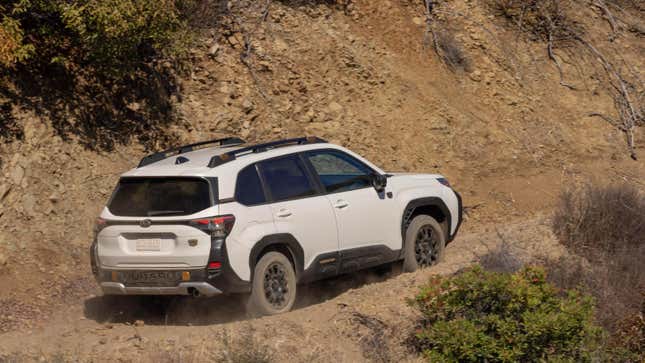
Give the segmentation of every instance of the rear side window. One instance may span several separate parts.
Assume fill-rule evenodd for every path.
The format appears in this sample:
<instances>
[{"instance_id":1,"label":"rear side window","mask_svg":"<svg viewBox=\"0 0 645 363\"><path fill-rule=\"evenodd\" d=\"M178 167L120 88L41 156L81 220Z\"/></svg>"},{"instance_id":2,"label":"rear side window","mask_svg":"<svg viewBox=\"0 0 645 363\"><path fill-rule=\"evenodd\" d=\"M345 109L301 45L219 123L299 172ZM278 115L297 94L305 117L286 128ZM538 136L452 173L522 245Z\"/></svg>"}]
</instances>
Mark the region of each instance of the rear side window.
<instances>
[{"instance_id":1,"label":"rear side window","mask_svg":"<svg viewBox=\"0 0 645 363\"><path fill-rule=\"evenodd\" d=\"M247 205L255 205L265 203L266 201L265 195L258 175L254 164L245 168L239 173L236 184L236 190L235 199L242 204Z\"/></svg>"},{"instance_id":2,"label":"rear side window","mask_svg":"<svg viewBox=\"0 0 645 363\"><path fill-rule=\"evenodd\" d=\"M316 194L316 189L307 175L305 171L305 167L299 157L294 155L286 157L264 161L260 164L263 177L274 201L278 201L290 199L306 197Z\"/></svg>"},{"instance_id":3,"label":"rear side window","mask_svg":"<svg viewBox=\"0 0 645 363\"><path fill-rule=\"evenodd\" d=\"M205 180L188 178L122 178L119 183L108 206L111 213L120 216L176 216L192 214L210 207L211 201L209 184Z\"/></svg>"}]
</instances>

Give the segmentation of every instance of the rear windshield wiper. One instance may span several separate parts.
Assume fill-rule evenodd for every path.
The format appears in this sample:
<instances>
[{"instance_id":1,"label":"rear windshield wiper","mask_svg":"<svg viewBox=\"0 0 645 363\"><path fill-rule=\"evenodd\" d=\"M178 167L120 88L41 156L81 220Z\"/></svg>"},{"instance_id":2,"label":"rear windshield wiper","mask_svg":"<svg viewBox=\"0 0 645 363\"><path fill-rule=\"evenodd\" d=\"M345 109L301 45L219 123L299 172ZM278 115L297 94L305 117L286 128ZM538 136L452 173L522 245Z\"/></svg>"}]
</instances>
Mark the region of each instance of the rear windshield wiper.
<instances>
[{"instance_id":1,"label":"rear windshield wiper","mask_svg":"<svg viewBox=\"0 0 645 363\"><path fill-rule=\"evenodd\" d=\"M146 214L149 216L161 216L166 215L181 214L186 212L182 210L160 210L158 211L150 211Z\"/></svg>"}]
</instances>

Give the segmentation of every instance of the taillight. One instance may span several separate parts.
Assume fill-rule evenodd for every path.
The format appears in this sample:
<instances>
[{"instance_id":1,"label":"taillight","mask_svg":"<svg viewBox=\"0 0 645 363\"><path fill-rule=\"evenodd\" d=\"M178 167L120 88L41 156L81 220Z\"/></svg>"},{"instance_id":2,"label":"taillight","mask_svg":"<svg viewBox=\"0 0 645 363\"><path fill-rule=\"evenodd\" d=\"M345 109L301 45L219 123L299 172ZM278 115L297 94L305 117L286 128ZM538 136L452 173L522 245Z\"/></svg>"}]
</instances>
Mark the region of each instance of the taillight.
<instances>
[{"instance_id":1,"label":"taillight","mask_svg":"<svg viewBox=\"0 0 645 363\"><path fill-rule=\"evenodd\" d=\"M90 247L90 259L91 269L94 275L98 275L99 271L99 265L97 249L98 249L98 244L97 237L101 230L107 226L107 220L100 217L96 219L94 229L94 235L92 243Z\"/></svg>"},{"instance_id":2,"label":"taillight","mask_svg":"<svg viewBox=\"0 0 645 363\"><path fill-rule=\"evenodd\" d=\"M96 219L94 229L95 235L98 235L99 232L107 226L107 220L99 217L97 218Z\"/></svg>"},{"instance_id":3,"label":"taillight","mask_svg":"<svg viewBox=\"0 0 645 363\"><path fill-rule=\"evenodd\" d=\"M205 232L210 234L214 237L226 237L231 231L234 225L235 221L235 217L232 215L223 215L225 216L220 216L196 219L189 222L191 225Z\"/></svg>"}]
</instances>

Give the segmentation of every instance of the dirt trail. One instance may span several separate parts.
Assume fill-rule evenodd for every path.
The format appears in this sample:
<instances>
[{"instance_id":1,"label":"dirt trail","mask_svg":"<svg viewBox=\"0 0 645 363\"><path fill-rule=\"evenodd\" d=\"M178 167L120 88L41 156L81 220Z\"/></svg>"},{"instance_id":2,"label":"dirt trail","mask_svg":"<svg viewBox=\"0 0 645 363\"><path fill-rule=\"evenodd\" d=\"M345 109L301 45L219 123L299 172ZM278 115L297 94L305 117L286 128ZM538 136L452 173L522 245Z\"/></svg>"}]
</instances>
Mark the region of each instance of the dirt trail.
<instances>
[{"instance_id":1,"label":"dirt trail","mask_svg":"<svg viewBox=\"0 0 645 363\"><path fill-rule=\"evenodd\" d=\"M249 319L245 316L240 299L233 297L222 297L211 299L192 299L184 298L159 300L150 298L108 299L98 296L87 296L56 314L52 320L25 332L16 332L0 335L0 352L18 352L34 359L58 354L90 360L156 361L165 357L191 356L195 358L226 349L225 341L232 341L249 334L275 352L277 360L308 361L329 360L346 361L379 360L374 354L396 360L413 360L415 356L406 351L404 341L412 331L416 313L406 305L406 299L413 297L419 286L433 274L449 274L467 266L503 241L519 255L527 259L532 256L548 254L559 255L564 252L551 233L547 220L542 216L530 220L512 223L502 229L484 226L464 233L447 247L445 261L430 269L392 276L366 272L329 280L305 288L306 296L300 300L295 311L278 316Z\"/></svg>"}]
</instances>

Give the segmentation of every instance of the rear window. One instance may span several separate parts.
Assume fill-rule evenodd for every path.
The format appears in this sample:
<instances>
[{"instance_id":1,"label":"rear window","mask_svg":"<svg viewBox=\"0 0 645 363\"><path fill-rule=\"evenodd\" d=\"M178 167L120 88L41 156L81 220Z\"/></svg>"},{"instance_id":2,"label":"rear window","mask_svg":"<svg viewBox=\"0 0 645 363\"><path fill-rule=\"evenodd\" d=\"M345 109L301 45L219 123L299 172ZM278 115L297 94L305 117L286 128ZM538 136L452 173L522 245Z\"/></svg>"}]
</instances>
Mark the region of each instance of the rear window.
<instances>
[{"instance_id":1,"label":"rear window","mask_svg":"<svg viewBox=\"0 0 645 363\"><path fill-rule=\"evenodd\" d=\"M118 185L109 204L108 208L112 214L120 216L175 216L192 214L210 207L211 203L209 183L204 180L188 178L122 178Z\"/></svg>"}]
</instances>

